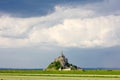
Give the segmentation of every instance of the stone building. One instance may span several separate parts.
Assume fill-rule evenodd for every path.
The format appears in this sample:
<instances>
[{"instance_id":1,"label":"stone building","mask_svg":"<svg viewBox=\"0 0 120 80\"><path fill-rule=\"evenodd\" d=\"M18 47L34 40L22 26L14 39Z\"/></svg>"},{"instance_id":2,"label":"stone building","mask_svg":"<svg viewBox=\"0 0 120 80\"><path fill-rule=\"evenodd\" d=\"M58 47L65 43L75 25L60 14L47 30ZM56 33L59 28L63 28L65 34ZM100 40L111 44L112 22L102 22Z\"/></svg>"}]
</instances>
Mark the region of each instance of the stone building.
<instances>
[{"instance_id":1,"label":"stone building","mask_svg":"<svg viewBox=\"0 0 120 80\"><path fill-rule=\"evenodd\" d=\"M46 70L78 70L78 67L74 65L69 63L67 58L64 56L63 51L60 56L54 59L54 61L49 64Z\"/></svg>"},{"instance_id":2,"label":"stone building","mask_svg":"<svg viewBox=\"0 0 120 80\"><path fill-rule=\"evenodd\" d=\"M63 51L60 56L57 58L56 57L54 61L57 61L55 62L59 61L62 67L63 68L67 68L68 60L65 56L64 56Z\"/></svg>"}]
</instances>

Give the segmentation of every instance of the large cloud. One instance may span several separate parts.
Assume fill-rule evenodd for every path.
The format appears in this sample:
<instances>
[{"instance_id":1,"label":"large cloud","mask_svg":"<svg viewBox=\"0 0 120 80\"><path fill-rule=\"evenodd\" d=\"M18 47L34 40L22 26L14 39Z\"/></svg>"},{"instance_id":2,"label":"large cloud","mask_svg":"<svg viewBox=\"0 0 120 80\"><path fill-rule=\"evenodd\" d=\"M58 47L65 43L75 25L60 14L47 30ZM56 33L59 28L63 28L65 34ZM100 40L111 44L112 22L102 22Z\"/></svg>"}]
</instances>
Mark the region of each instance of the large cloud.
<instances>
[{"instance_id":1,"label":"large cloud","mask_svg":"<svg viewBox=\"0 0 120 80\"><path fill-rule=\"evenodd\" d=\"M104 16L100 17L91 18L83 19L65 19L63 24L61 24L57 25L50 29L50 33L48 34L52 34L50 36L59 44L64 46L68 46L69 48L69 46L82 47L95 47L97 46L106 47L120 45L119 42L120 44L120 35L119 31L120 27L119 28L120 22L120 16Z\"/></svg>"},{"instance_id":2,"label":"large cloud","mask_svg":"<svg viewBox=\"0 0 120 80\"><path fill-rule=\"evenodd\" d=\"M116 16L116 11L118 12L120 11L118 9L115 11L114 12L110 12L107 16L103 10L102 14L98 13L98 9L102 9L100 8L92 8L96 6L96 4L93 4L92 7L88 7L91 5L89 4L82 7L80 6L74 7L68 6L60 7L62 6L57 6L55 7L55 11L51 14L49 14L45 16L40 17L22 18L8 16L4 14L0 17L0 47L21 47L25 46L42 45L53 45L65 47L108 47L120 45L120 31L119 33L120 26L119 28L120 22L120 18L119 13Z\"/></svg>"}]
</instances>

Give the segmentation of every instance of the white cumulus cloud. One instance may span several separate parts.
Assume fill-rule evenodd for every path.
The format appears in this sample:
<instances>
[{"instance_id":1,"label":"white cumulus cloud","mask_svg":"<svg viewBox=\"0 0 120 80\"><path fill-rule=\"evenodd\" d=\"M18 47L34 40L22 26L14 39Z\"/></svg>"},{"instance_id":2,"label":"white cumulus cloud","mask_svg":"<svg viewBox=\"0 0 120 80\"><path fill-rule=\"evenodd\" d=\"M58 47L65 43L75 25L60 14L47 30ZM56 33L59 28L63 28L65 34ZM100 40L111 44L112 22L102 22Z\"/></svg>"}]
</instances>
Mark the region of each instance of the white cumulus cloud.
<instances>
[{"instance_id":1,"label":"white cumulus cloud","mask_svg":"<svg viewBox=\"0 0 120 80\"><path fill-rule=\"evenodd\" d=\"M105 16L92 18L82 19L68 19L64 20L64 23L62 24L57 25L51 28L50 27L50 32L51 36L56 42L62 46L66 46L70 47L68 46L83 47L94 47L98 46L103 47L108 47L118 45L120 45L119 43L120 41L119 28L120 30L119 24L120 26L120 16L114 16L110 15L112 16Z\"/></svg>"},{"instance_id":2,"label":"white cumulus cloud","mask_svg":"<svg viewBox=\"0 0 120 80\"><path fill-rule=\"evenodd\" d=\"M90 3L89 5L81 7L81 6L74 7L66 6L56 6L54 12L45 16L35 17L28 18L24 18L8 16L4 14L0 17L0 47L20 47L38 45L53 45L65 47L81 47L79 48L88 47L104 47L119 46L120 44L120 31L119 33L120 27L120 15L115 15L116 11L114 14L114 12L107 15L102 14L104 13L98 15L98 10L94 8L92 8L96 6L94 3L91 8L89 7ZM117 12L119 12L118 9Z\"/></svg>"}]
</instances>

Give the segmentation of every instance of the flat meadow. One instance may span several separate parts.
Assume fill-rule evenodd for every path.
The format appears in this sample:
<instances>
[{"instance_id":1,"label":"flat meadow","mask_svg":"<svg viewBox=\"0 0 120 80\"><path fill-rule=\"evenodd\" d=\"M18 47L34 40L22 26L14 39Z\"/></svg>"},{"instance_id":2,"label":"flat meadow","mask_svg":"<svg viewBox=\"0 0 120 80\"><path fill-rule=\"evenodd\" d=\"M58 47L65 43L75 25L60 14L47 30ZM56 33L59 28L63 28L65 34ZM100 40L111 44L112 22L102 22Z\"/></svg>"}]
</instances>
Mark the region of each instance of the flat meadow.
<instances>
[{"instance_id":1,"label":"flat meadow","mask_svg":"<svg viewBox=\"0 0 120 80\"><path fill-rule=\"evenodd\" d=\"M88 70L82 71L83 70L78 71L80 70L72 71L50 71L34 70L0 70L0 80L120 80L120 70Z\"/></svg>"}]
</instances>

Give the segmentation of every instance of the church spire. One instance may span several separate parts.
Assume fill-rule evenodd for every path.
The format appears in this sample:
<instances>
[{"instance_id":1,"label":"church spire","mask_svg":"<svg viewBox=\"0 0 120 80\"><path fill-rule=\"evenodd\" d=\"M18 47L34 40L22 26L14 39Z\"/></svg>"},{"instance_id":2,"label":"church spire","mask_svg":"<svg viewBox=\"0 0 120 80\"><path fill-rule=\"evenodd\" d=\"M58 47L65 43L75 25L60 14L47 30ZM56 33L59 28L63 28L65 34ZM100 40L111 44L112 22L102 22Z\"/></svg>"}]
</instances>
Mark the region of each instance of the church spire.
<instances>
[{"instance_id":1,"label":"church spire","mask_svg":"<svg viewBox=\"0 0 120 80\"><path fill-rule=\"evenodd\" d=\"M61 56L64 57L63 50L61 52Z\"/></svg>"}]
</instances>

